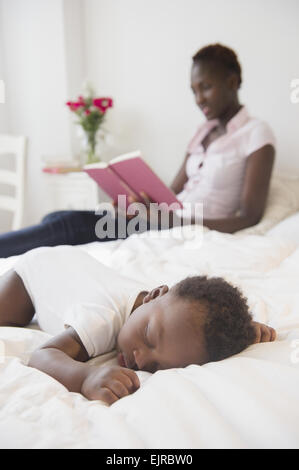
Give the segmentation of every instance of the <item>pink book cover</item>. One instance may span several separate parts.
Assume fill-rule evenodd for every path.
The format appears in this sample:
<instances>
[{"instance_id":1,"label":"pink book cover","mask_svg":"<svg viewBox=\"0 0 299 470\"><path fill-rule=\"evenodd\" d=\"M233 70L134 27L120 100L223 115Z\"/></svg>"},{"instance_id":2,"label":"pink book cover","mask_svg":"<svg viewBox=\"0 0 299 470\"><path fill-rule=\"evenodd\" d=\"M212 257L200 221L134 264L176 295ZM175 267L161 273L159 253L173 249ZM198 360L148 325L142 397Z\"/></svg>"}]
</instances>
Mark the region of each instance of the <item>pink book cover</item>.
<instances>
[{"instance_id":1,"label":"pink book cover","mask_svg":"<svg viewBox=\"0 0 299 470\"><path fill-rule=\"evenodd\" d=\"M118 195L123 195L128 196L132 194L135 195L135 193L128 186L124 181L122 181L108 165L104 163L105 164L94 164L84 166L84 170L91 178L95 180L100 187L116 202Z\"/></svg>"},{"instance_id":2,"label":"pink book cover","mask_svg":"<svg viewBox=\"0 0 299 470\"><path fill-rule=\"evenodd\" d=\"M179 208L183 206L177 199L175 195L162 181L153 171L141 157L140 151L134 152L122 155L113 159L108 163L101 162L97 164L85 165L83 169L88 173L113 200L117 202L117 196L123 194L127 196L132 194L142 202L143 199L140 193L143 191L155 202L160 203L164 202L168 204L177 203Z\"/></svg>"},{"instance_id":3,"label":"pink book cover","mask_svg":"<svg viewBox=\"0 0 299 470\"><path fill-rule=\"evenodd\" d=\"M177 203L181 209L183 207L181 203L176 197L172 190L168 188L150 167L142 158L140 152L138 151L118 157L114 159L110 162L110 166L113 170L116 173L140 196L140 200L142 200L141 192L144 191L154 202L161 203L163 202L168 204Z\"/></svg>"}]
</instances>

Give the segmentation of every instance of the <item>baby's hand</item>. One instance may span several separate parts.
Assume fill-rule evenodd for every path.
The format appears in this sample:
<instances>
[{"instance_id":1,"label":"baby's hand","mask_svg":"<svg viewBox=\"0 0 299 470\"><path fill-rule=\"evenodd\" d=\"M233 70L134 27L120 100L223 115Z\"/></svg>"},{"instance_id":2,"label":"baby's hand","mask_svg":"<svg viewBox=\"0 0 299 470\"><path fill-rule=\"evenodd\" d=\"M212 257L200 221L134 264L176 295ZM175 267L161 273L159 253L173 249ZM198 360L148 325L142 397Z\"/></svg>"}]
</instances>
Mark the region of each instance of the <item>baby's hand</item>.
<instances>
[{"instance_id":1,"label":"baby's hand","mask_svg":"<svg viewBox=\"0 0 299 470\"><path fill-rule=\"evenodd\" d=\"M81 393L90 400L101 400L110 405L123 397L133 393L141 386L137 375L133 370L118 366L108 366L102 367L96 366L92 366L89 372L83 382L81 389Z\"/></svg>"},{"instance_id":2,"label":"baby's hand","mask_svg":"<svg viewBox=\"0 0 299 470\"><path fill-rule=\"evenodd\" d=\"M275 340L276 338L276 332L273 328L261 323L252 321L253 324L256 332L256 336L255 343L266 342L270 342Z\"/></svg>"}]
</instances>

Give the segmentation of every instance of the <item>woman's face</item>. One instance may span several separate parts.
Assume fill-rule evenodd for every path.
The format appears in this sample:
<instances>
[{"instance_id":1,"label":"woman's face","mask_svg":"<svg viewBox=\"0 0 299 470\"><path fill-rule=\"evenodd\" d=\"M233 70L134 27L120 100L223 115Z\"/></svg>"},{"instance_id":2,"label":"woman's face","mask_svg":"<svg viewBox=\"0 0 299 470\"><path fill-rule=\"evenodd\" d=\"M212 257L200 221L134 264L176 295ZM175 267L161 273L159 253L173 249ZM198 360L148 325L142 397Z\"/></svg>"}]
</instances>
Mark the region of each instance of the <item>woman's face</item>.
<instances>
[{"instance_id":1,"label":"woman's face","mask_svg":"<svg viewBox=\"0 0 299 470\"><path fill-rule=\"evenodd\" d=\"M213 63L199 62L193 64L191 72L191 88L194 94L197 106L202 110L207 120L218 119L224 114L235 101L238 88L237 78L235 74L230 74L228 75Z\"/></svg>"}]
</instances>

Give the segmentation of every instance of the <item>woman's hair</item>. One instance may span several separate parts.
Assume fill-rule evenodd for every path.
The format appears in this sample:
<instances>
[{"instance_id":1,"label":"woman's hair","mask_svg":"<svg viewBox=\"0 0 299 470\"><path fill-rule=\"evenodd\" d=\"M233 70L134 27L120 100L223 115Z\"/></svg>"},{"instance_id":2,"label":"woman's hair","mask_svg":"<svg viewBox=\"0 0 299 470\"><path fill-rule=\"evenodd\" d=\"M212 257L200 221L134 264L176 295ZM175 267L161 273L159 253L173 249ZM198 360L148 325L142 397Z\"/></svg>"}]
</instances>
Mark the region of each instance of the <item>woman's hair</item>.
<instances>
[{"instance_id":1,"label":"woman's hair","mask_svg":"<svg viewBox=\"0 0 299 470\"><path fill-rule=\"evenodd\" d=\"M202 316L197 314L204 309L205 318L203 327L207 353L209 357L209 361L217 361L238 353L243 350L255 341L255 331L247 303L240 290L230 284L222 278L202 276L196 276L192 277L188 277L174 286L174 294L187 300L200 302L201 309L193 308L192 311L191 323L194 329L202 325Z\"/></svg>"},{"instance_id":2,"label":"woman's hair","mask_svg":"<svg viewBox=\"0 0 299 470\"><path fill-rule=\"evenodd\" d=\"M242 82L242 76L241 67L236 54L233 50L218 43L206 46L200 49L192 58L194 63L201 61L212 62L219 66L228 73L233 73L237 74L239 82L239 89Z\"/></svg>"}]
</instances>

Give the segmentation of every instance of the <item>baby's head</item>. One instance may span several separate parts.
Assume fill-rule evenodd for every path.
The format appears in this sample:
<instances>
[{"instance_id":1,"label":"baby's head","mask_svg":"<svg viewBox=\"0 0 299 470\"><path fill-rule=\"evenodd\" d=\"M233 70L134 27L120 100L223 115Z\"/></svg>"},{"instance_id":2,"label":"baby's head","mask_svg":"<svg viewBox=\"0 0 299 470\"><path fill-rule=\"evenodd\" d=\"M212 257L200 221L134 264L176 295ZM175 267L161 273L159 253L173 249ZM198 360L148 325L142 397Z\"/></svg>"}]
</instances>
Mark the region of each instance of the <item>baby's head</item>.
<instances>
[{"instance_id":1,"label":"baby's head","mask_svg":"<svg viewBox=\"0 0 299 470\"><path fill-rule=\"evenodd\" d=\"M128 319L121 329L117 341L117 348L119 352L119 363L131 369L153 372L160 369L177 368L195 364L203 365L208 362L220 360L240 352L255 341L255 332L246 300L238 288L234 287L221 278L208 278L204 276L195 276L186 278L169 289L166 285L157 288L148 293L144 293L142 304L133 311Z\"/></svg>"}]
</instances>

